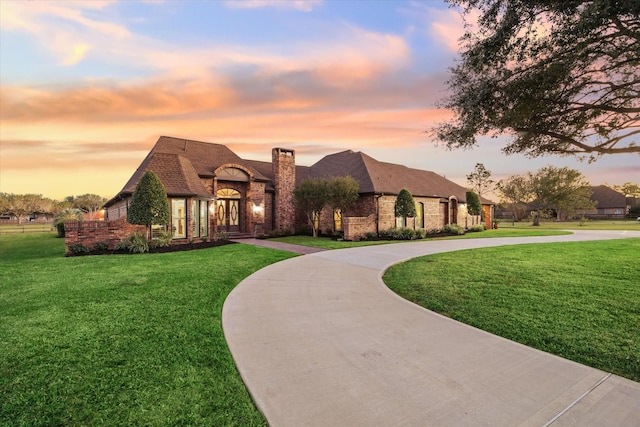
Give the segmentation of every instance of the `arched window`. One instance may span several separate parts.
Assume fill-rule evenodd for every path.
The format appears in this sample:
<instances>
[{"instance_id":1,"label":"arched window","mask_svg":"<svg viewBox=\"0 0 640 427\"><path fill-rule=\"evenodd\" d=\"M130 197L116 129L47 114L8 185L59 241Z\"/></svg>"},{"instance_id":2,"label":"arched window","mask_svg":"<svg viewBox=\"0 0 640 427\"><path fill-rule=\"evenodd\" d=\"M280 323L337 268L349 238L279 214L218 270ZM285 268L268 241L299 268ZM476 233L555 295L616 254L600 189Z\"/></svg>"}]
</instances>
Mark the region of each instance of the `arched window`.
<instances>
[{"instance_id":1,"label":"arched window","mask_svg":"<svg viewBox=\"0 0 640 427\"><path fill-rule=\"evenodd\" d=\"M238 199L242 198L240 192L234 189L230 188L225 188L217 190L216 194L217 198L222 199Z\"/></svg>"}]
</instances>

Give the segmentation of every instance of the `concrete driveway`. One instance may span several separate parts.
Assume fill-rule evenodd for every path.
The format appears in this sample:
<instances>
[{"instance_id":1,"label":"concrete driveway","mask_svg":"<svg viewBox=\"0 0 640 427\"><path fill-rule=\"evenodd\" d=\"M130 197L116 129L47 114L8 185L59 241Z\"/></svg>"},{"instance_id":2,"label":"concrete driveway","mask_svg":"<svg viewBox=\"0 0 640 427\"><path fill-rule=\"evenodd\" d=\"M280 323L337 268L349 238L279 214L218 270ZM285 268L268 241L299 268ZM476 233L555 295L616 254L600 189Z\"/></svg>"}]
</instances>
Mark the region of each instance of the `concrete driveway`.
<instances>
[{"instance_id":1,"label":"concrete driveway","mask_svg":"<svg viewBox=\"0 0 640 427\"><path fill-rule=\"evenodd\" d=\"M272 426L595 426L640 426L640 383L622 378L515 343L444 317L398 297L383 284L381 278L386 268L400 261L428 254L473 248L531 243L559 242L640 237L640 232L609 232L581 231L569 236L430 241L384 245L320 252L291 259L266 267L241 282L228 297L223 308L223 327L226 339L239 371L255 402Z\"/></svg>"}]
</instances>

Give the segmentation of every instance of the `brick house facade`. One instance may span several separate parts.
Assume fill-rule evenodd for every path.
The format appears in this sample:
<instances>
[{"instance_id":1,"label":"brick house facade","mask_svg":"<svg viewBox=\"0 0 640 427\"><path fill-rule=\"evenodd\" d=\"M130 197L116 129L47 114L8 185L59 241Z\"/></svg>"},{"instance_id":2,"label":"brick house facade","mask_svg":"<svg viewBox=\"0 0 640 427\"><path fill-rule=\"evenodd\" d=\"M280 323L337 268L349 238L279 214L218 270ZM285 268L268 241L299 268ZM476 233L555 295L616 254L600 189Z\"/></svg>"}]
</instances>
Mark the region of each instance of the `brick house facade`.
<instances>
[{"instance_id":1,"label":"brick house facade","mask_svg":"<svg viewBox=\"0 0 640 427\"><path fill-rule=\"evenodd\" d=\"M470 225L477 222L477 217L472 218L467 214L465 201L466 189L432 172L408 168L404 166L381 162L360 152L346 151L327 156L311 166L296 166L294 149L272 148L272 162L266 162L242 159L223 145L162 136L120 192L105 204L107 221L126 219L128 204L138 182L147 170L153 171L165 186L171 207L171 225L176 243L211 237L215 231L255 235L274 231L292 231L306 224L306 218L294 209L293 190L299 182L308 177L352 176L359 184L359 199L347 212L335 213L326 208L321 212L319 228L323 232L330 232L337 228L344 232L345 238L354 239L399 225L393 213L396 197L401 188L407 188L414 196L419 217L408 219L407 226L414 228L435 229L450 224ZM493 203L483 198L488 225L492 222Z\"/></svg>"}]
</instances>

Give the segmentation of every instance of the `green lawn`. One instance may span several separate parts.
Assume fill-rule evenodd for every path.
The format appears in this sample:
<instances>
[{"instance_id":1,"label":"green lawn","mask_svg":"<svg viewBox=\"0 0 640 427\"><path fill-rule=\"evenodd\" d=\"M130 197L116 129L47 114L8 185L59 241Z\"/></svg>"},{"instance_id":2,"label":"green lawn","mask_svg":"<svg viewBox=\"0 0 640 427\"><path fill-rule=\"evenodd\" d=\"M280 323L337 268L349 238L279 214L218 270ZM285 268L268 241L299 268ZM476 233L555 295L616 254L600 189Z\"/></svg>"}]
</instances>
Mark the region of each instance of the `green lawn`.
<instances>
[{"instance_id":1,"label":"green lawn","mask_svg":"<svg viewBox=\"0 0 640 427\"><path fill-rule=\"evenodd\" d=\"M26 233L49 232L54 231L55 227L50 223L25 223L21 224L0 224L0 234Z\"/></svg>"},{"instance_id":2,"label":"green lawn","mask_svg":"<svg viewBox=\"0 0 640 427\"><path fill-rule=\"evenodd\" d=\"M566 221L562 222L552 221L542 221L540 226L533 226L531 221L512 222L507 220L499 220L499 228L526 230L539 229L584 230L640 230L640 221L632 220L601 220L573 221Z\"/></svg>"},{"instance_id":3,"label":"green lawn","mask_svg":"<svg viewBox=\"0 0 640 427\"><path fill-rule=\"evenodd\" d=\"M158 254L98 256L63 258L64 242L52 233L0 235L0 402L0 425L21 426L92 425L139 425L242 426L265 425L265 421L253 404L236 369L223 336L221 325L221 308L228 293L245 277L264 266L294 256L287 252L236 244L196 251Z\"/></svg>"},{"instance_id":4,"label":"green lawn","mask_svg":"<svg viewBox=\"0 0 640 427\"><path fill-rule=\"evenodd\" d=\"M295 236L289 236L269 239L273 241L328 249L341 249L353 247L395 243L400 243L404 241L400 240L359 241L337 241L327 237ZM570 232L559 230L553 230L535 227L531 229L524 229L512 228L493 230L487 230L482 232L466 233L465 235L422 239L427 242L431 239L466 239L481 238L504 237L516 237L539 236L556 235L571 234Z\"/></svg>"},{"instance_id":5,"label":"green lawn","mask_svg":"<svg viewBox=\"0 0 640 427\"><path fill-rule=\"evenodd\" d=\"M538 244L490 248L441 254L414 259L390 268L384 276L385 283L399 295L422 306L460 321L529 346L638 381L640 376L640 239L572 243Z\"/></svg>"}]
</instances>

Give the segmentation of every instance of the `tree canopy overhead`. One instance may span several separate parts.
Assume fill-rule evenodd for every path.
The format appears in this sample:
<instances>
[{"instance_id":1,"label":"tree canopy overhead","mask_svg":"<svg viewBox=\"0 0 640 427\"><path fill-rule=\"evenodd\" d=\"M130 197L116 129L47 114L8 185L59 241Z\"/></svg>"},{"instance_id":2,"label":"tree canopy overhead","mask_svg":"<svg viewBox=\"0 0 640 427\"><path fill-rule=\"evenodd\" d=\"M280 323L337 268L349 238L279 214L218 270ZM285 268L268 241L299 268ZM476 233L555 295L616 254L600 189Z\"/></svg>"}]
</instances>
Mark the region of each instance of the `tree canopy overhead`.
<instances>
[{"instance_id":1,"label":"tree canopy overhead","mask_svg":"<svg viewBox=\"0 0 640 427\"><path fill-rule=\"evenodd\" d=\"M453 110L454 118L431 129L436 138L451 148L470 148L477 144L477 135L513 136L502 150L507 154L521 153L533 157L549 154L578 155L593 160L601 154L640 153L640 2L636 0L447 0L452 6L462 7L466 25L460 62L450 70L449 95L439 106ZM479 12L477 23L470 21Z\"/></svg>"}]
</instances>

